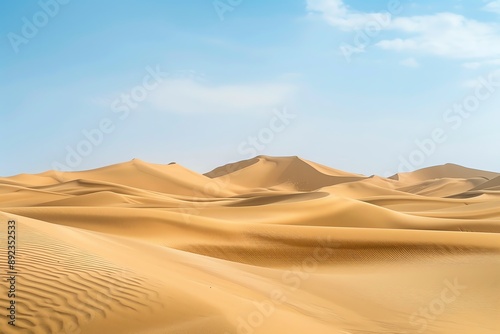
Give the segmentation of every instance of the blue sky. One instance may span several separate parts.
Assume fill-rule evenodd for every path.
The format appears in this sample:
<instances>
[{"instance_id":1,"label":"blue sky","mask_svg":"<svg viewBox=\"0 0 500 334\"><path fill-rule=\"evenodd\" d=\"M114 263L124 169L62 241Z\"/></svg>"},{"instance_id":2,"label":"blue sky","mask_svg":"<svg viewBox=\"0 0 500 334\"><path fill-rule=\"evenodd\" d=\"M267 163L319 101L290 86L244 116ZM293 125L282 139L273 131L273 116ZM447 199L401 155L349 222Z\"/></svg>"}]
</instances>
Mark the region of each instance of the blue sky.
<instances>
[{"instance_id":1,"label":"blue sky","mask_svg":"<svg viewBox=\"0 0 500 334\"><path fill-rule=\"evenodd\" d=\"M41 172L49 169L78 170L94 168L135 158L157 163L177 162L201 173L224 163L246 159L254 155L296 155L341 169L366 174L386 175L401 171L450 162L477 168L500 171L497 147L500 142L500 1L420 1L302 0L272 1L258 0L120 1L43 0L3 2L0 6L0 119L2 126L0 176Z\"/></svg>"}]
</instances>

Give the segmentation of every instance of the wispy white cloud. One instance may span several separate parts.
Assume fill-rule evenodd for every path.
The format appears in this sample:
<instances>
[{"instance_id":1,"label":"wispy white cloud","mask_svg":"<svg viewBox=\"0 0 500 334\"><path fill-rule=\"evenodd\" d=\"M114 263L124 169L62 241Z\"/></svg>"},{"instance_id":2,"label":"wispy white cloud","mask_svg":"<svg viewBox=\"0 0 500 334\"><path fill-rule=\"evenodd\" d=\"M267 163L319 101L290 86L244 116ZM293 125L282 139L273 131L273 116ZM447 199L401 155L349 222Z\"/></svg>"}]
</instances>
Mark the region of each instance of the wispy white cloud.
<instances>
[{"instance_id":1,"label":"wispy white cloud","mask_svg":"<svg viewBox=\"0 0 500 334\"><path fill-rule=\"evenodd\" d=\"M177 79L165 81L160 88L154 91L148 100L157 108L168 112L183 113L192 113L201 112L208 113L231 112L249 112L265 110L269 110L279 105L286 104L297 89L294 85L283 83L244 84L238 85L224 85L216 86L189 79Z\"/></svg>"},{"instance_id":2,"label":"wispy white cloud","mask_svg":"<svg viewBox=\"0 0 500 334\"><path fill-rule=\"evenodd\" d=\"M401 61L400 60L400 65L408 67L416 68L420 66L420 65L416 59L414 58L408 58Z\"/></svg>"},{"instance_id":3,"label":"wispy white cloud","mask_svg":"<svg viewBox=\"0 0 500 334\"><path fill-rule=\"evenodd\" d=\"M462 67L472 70L479 69L480 67L491 66L500 66L500 59L494 59L490 60L486 60L481 62L467 62L462 64Z\"/></svg>"},{"instance_id":4,"label":"wispy white cloud","mask_svg":"<svg viewBox=\"0 0 500 334\"><path fill-rule=\"evenodd\" d=\"M473 89L477 87L480 83L478 79L472 79L470 80L466 80L462 82L462 87L469 89Z\"/></svg>"},{"instance_id":5,"label":"wispy white cloud","mask_svg":"<svg viewBox=\"0 0 500 334\"><path fill-rule=\"evenodd\" d=\"M485 23L476 21L457 14L449 13L439 13L433 15L396 18L391 24L390 29L412 35L411 37L390 39L383 40L377 43L380 48L388 50L415 52L449 58L464 58L466 59L500 57L500 26L495 23Z\"/></svg>"},{"instance_id":6,"label":"wispy white cloud","mask_svg":"<svg viewBox=\"0 0 500 334\"><path fill-rule=\"evenodd\" d=\"M500 14L500 0L494 0L496 1L491 1L483 7L483 11L484 10L495 13Z\"/></svg>"},{"instance_id":7,"label":"wispy white cloud","mask_svg":"<svg viewBox=\"0 0 500 334\"><path fill-rule=\"evenodd\" d=\"M466 69L473 70L480 68L482 64L481 62L467 62L462 64L462 67Z\"/></svg>"},{"instance_id":8,"label":"wispy white cloud","mask_svg":"<svg viewBox=\"0 0 500 334\"><path fill-rule=\"evenodd\" d=\"M340 0L307 0L307 10L311 13L315 13L319 14L331 25L345 31L350 31L363 28L368 22L386 22L389 18L387 13L368 13L358 12L351 9Z\"/></svg>"},{"instance_id":9,"label":"wispy white cloud","mask_svg":"<svg viewBox=\"0 0 500 334\"><path fill-rule=\"evenodd\" d=\"M391 51L430 55L458 59L488 59L500 57L500 24L496 22L483 22L468 18L462 15L446 12L428 15L397 17L389 18L388 24L379 26L384 30L394 32L400 35L390 39L383 39L374 45L382 49ZM307 9L311 12L321 13L322 17L333 26L343 30L355 30L363 28L363 25L370 21L383 19L388 20L383 13L366 13L354 11L344 4L343 0L307 0ZM500 0L496 0L487 4L485 8L493 12L500 6Z\"/></svg>"}]
</instances>

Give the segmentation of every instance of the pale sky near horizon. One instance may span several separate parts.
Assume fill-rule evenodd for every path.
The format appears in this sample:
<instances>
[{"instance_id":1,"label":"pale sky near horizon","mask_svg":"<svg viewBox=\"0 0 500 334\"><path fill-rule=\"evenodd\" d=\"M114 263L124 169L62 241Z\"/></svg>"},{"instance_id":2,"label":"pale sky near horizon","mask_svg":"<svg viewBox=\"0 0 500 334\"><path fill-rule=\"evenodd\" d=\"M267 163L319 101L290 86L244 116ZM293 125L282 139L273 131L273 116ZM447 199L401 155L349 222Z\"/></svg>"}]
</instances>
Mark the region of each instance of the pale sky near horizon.
<instances>
[{"instance_id":1,"label":"pale sky near horizon","mask_svg":"<svg viewBox=\"0 0 500 334\"><path fill-rule=\"evenodd\" d=\"M498 148L500 139L500 1L429 1L294 0L284 1L252 0L190 0L186 1L116 0L41 0L1 2L0 8L0 121L2 132L0 143L0 176L40 172L55 168L74 170L90 169L137 158L154 163L175 162L199 172L206 172L220 165L258 155L298 156L350 172L385 175L449 162L486 170L500 171Z\"/></svg>"}]
</instances>

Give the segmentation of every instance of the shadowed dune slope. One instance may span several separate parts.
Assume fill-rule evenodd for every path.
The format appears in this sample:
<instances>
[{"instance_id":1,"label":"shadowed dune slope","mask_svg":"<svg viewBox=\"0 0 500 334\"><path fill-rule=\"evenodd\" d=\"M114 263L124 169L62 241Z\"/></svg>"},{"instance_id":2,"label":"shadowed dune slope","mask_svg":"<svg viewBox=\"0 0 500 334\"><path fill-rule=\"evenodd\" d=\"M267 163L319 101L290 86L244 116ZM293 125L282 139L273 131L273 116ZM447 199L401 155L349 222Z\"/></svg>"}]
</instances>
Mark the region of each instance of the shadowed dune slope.
<instances>
[{"instance_id":1,"label":"shadowed dune slope","mask_svg":"<svg viewBox=\"0 0 500 334\"><path fill-rule=\"evenodd\" d=\"M500 190L500 176L498 176L486 182L482 183L471 189L470 188L471 191L480 190Z\"/></svg>"}]
</instances>

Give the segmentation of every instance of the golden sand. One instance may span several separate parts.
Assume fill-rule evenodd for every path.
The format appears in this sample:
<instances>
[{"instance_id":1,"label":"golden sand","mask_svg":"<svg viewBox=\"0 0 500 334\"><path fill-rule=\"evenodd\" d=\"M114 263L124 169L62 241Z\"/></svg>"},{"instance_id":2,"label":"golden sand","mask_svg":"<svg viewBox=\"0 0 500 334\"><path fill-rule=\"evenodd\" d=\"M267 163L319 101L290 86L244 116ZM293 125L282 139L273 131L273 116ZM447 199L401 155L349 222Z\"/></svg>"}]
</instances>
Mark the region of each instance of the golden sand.
<instances>
[{"instance_id":1,"label":"golden sand","mask_svg":"<svg viewBox=\"0 0 500 334\"><path fill-rule=\"evenodd\" d=\"M500 334L500 174L448 164L385 178L347 173L295 157L260 157L220 167L202 176L177 164L157 165L138 160L83 172L56 172L0 178L0 269L4 278L7 271L7 221L16 220L16 327L8 326L9 284L0 284L0 333L86 333L90 334L161 333L245 333L326 333L330 334L407 333Z\"/></svg>"}]
</instances>

